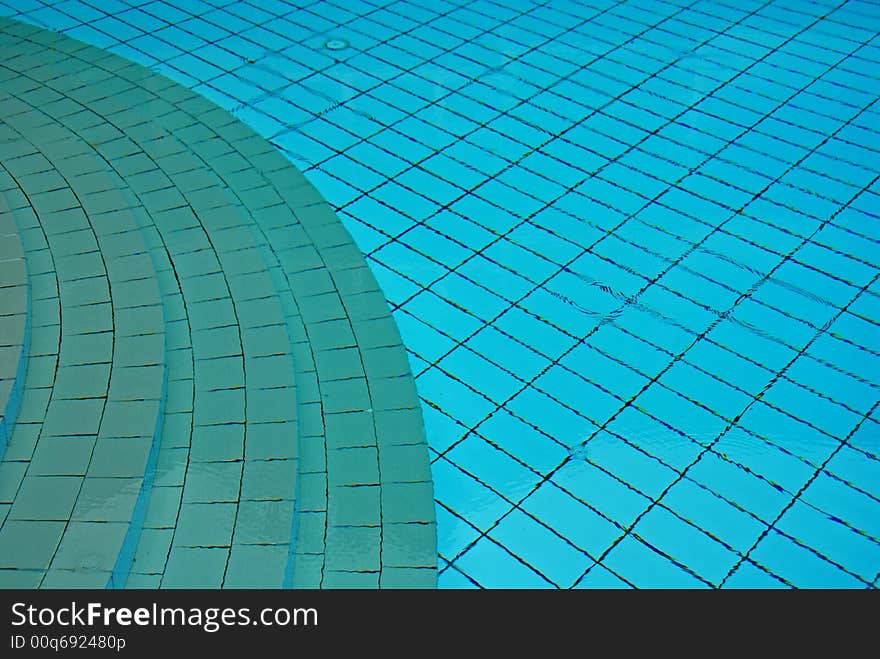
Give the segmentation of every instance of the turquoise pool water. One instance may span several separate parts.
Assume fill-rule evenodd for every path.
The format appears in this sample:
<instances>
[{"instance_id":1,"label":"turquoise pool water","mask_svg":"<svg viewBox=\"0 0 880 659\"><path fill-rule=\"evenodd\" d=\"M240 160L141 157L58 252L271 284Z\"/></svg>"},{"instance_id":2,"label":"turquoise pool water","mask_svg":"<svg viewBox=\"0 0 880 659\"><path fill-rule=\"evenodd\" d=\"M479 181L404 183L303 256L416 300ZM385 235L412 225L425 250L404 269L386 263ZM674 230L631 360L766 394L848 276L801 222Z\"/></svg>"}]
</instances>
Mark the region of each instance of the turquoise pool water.
<instances>
[{"instance_id":1,"label":"turquoise pool water","mask_svg":"<svg viewBox=\"0 0 880 659\"><path fill-rule=\"evenodd\" d=\"M863 1L684 2L658 1L307 2L0 0L1 14L60 32L148 66L221 105L269 140L323 193L351 233L390 303L415 375L431 453L438 528L439 584L444 587L876 587L880 578L880 222L880 103L880 3Z\"/></svg>"}]
</instances>

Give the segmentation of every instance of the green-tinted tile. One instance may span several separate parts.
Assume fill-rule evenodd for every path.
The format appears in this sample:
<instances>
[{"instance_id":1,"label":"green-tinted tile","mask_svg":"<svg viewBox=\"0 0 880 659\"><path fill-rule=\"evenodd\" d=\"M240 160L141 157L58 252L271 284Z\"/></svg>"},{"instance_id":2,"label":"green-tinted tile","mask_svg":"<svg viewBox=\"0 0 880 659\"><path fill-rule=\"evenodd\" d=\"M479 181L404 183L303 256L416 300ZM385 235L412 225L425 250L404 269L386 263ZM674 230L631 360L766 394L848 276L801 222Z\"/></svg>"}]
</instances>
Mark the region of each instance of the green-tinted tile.
<instances>
[{"instance_id":1,"label":"green-tinted tile","mask_svg":"<svg viewBox=\"0 0 880 659\"><path fill-rule=\"evenodd\" d=\"M165 409L166 415L184 412L192 412L194 397L194 393L193 380L175 380L167 382Z\"/></svg>"},{"instance_id":2,"label":"green-tinted tile","mask_svg":"<svg viewBox=\"0 0 880 659\"><path fill-rule=\"evenodd\" d=\"M28 361L27 367L26 386L27 389L46 387L52 387L55 378L56 366L58 362L57 358L54 354L42 356L34 355L32 351Z\"/></svg>"},{"instance_id":3,"label":"green-tinted tile","mask_svg":"<svg viewBox=\"0 0 880 659\"><path fill-rule=\"evenodd\" d=\"M88 334L112 330L114 326L113 321L113 313L109 302L76 307L65 307L64 314L64 322L62 329L64 340L74 340L79 334Z\"/></svg>"},{"instance_id":4,"label":"green-tinted tile","mask_svg":"<svg viewBox=\"0 0 880 659\"><path fill-rule=\"evenodd\" d=\"M316 351L315 358L321 380L339 380L365 376L359 350L355 348L340 348Z\"/></svg>"},{"instance_id":5,"label":"green-tinted tile","mask_svg":"<svg viewBox=\"0 0 880 659\"><path fill-rule=\"evenodd\" d=\"M101 236L101 251L104 255L105 259L113 260L123 256L128 256L144 251L144 245L139 232L126 231L124 232ZM121 295L126 287L120 285L121 281L114 284L114 296ZM133 235L138 238L132 239Z\"/></svg>"},{"instance_id":6,"label":"green-tinted tile","mask_svg":"<svg viewBox=\"0 0 880 659\"><path fill-rule=\"evenodd\" d=\"M368 266L364 265L363 266L334 272L333 279L338 289L345 295L369 291L373 291L378 289L378 285Z\"/></svg>"},{"instance_id":7,"label":"green-tinted tile","mask_svg":"<svg viewBox=\"0 0 880 659\"><path fill-rule=\"evenodd\" d=\"M231 297L225 277L222 273L216 272L190 278L186 280L185 285L188 299L194 302L198 302ZM199 227L173 233L173 239L178 248L196 249L208 247L210 244L204 231Z\"/></svg>"},{"instance_id":8,"label":"green-tinted tile","mask_svg":"<svg viewBox=\"0 0 880 659\"><path fill-rule=\"evenodd\" d=\"M159 409L159 400L139 400L127 401L111 400L107 403L100 429L101 438L115 437L119 438L134 437L152 437L155 431Z\"/></svg>"},{"instance_id":9,"label":"green-tinted tile","mask_svg":"<svg viewBox=\"0 0 880 659\"><path fill-rule=\"evenodd\" d=\"M252 327L242 331L242 341L247 354L256 357L275 355L281 355L290 349L290 340L287 335L287 328L281 324L264 327Z\"/></svg>"},{"instance_id":10,"label":"green-tinted tile","mask_svg":"<svg viewBox=\"0 0 880 659\"><path fill-rule=\"evenodd\" d=\"M81 279L62 281L60 287L65 306L82 306L110 301L110 290L108 281L105 275L102 273L96 276Z\"/></svg>"},{"instance_id":11,"label":"green-tinted tile","mask_svg":"<svg viewBox=\"0 0 880 659\"><path fill-rule=\"evenodd\" d=\"M400 336L396 325L390 316L385 316L387 317L367 320L360 320L353 323L354 330L358 344L362 350L367 350L373 348L399 345L401 342Z\"/></svg>"},{"instance_id":12,"label":"green-tinted tile","mask_svg":"<svg viewBox=\"0 0 880 659\"><path fill-rule=\"evenodd\" d=\"M14 427L12 435L8 443L3 457L5 461L26 460L30 460L32 456L40 434L41 424L23 422L22 416L20 411L18 421Z\"/></svg>"},{"instance_id":13,"label":"green-tinted tile","mask_svg":"<svg viewBox=\"0 0 880 659\"><path fill-rule=\"evenodd\" d=\"M197 391L194 406L194 422L198 425L210 425L243 422L244 418L245 395L243 389L235 389L233 390L205 391Z\"/></svg>"},{"instance_id":14,"label":"green-tinted tile","mask_svg":"<svg viewBox=\"0 0 880 659\"><path fill-rule=\"evenodd\" d=\"M297 513L298 528L295 542L295 546L298 553L323 553L325 547L324 542L327 515L323 512L305 512L300 510Z\"/></svg>"},{"instance_id":15,"label":"green-tinted tile","mask_svg":"<svg viewBox=\"0 0 880 659\"><path fill-rule=\"evenodd\" d=\"M63 240L56 241L54 252L57 263L60 257L64 257L92 252L97 252L99 248L93 232L87 228L64 232L62 235Z\"/></svg>"},{"instance_id":16,"label":"green-tinted tile","mask_svg":"<svg viewBox=\"0 0 880 659\"><path fill-rule=\"evenodd\" d=\"M318 555L298 554L295 559L295 565L292 576L292 587L296 589L316 589L321 587L321 582L323 574L324 560L323 555Z\"/></svg>"},{"instance_id":17,"label":"green-tinted tile","mask_svg":"<svg viewBox=\"0 0 880 659\"><path fill-rule=\"evenodd\" d=\"M246 364L248 382L249 386L265 388L274 387L289 387L294 385L294 369L292 360L289 355L275 355L249 358Z\"/></svg>"},{"instance_id":18,"label":"green-tinted tile","mask_svg":"<svg viewBox=\"0 0 880 659\"><path fill-rule=\"evenodd\" d=\"M227 546L231 544L232 533L236 510L236 504L217 504L184 503L181 508L174 539L174 546Z\"/></svg>"},{"instance_id":19,"label":"green-tinted tile","mask_svg":"<svg viewBox=\"0 0 880 659\"><path fill-rule=\"evenodd\" d=\"M141 533L131 570L133 573L150 574L161 574L164 570L174 533L174 529L160 529L144 528Z\"/></svg>"},{"instance_id":20,"label":"green-tinted tile","mask_svg":"<svg viewBox=\"0 0 880 659\"><path fill-rule=\"evenodd\" d=\"M230 300L218 300L196 303L188 306L191 326L193 330L217 328L232 326L236 324L236 320L235 311ZM240 309L238 313L243 313Z\"/></svg>"},{"instance_id":21,"label":"green-tinted tile","mask_svg":"<svg viewBox=\"0 0 880 659\"><path fill-rule=\"evenodd\" d=\"M110 382L110 390L112 401L129 401L147 399L158 399L161 395L162 379L164 375L163 367L159 365L153 366L139 366L125 367L119 366L114 368Z\"/></svg>"},{"instance_id":22,"label":"green-tinted tile","mask_svg":"<svg viewBox=\"0 0 880 659\"><path fill-rule=\"evenodd\" d=\"M188 412L180 413L166 413L164 416L162 430L162 445L167 448L186 447L190 445L191 439L192 413Z\"/></svg>"},{"instance_id":23,"label":"green-tinted tile","mask_svg":"<svg viewBox=\"0 0 880 659\"><path fill-rule=\"evenodd\" d=\"M0 589L34 589L38 588L44 575L43 571L28 571L17 569L0 569Z\"/></svg>"},{"instance_id":24,"label":"green-tinted tile","mask_svg":"<svg viewBox=\"0 0 880 659\"><path fill-rule=\"evenodd\" d=\"M410 364L403 348L398 346L383 347L364 350L362 355L368 378L410 376Z\"/></svg>"},{"instance_id":25,"label":"green-tinted tile","mask_svg":"<svg viewBox=\"0 0 880 659\"><path fill-rule=\"evenodd\" d=\"M321 381L321 397L326 411L330 413L365 410L373 407L366 384L366 380L361 377L347 380L339 380Z\"/></svg>"},{"instance_id":26,"label":"green-tinted tile","mask_svg":"<svg viewBox=\"0 0 880 659\"><path fill-rule=\"evenodd\" d=\"M321 587L327 589L379 589L379 574L375 572L351 572L328 570L325 574Z\"/></svg>"},{"instance_id":27,"label":"green-tinted tile","mask_svg":"<svg viewBox=\"0 0 880 659\"><path fill-rule=\"evenodd\" d=\"M75 504L83 478L74 476L26 476L23 480L10 513L10 519L27 520L44 520L67 521Z\"/></svg>"},{"instance_id":28,"label":"green-tinted tile","mask_svg":"<svg viewBox=\"0 0 880 659\"><path fill-rule=\"evenodd\" d=\"M195 330L192 334L192 342L195 358L199 360L238 355L242 353L238 327L236 325L231 327L218 327L209 329Z\"/></svg>"},{"instance_id":29,"label":"green-tinted tile","mask_svg":"<svg viewBox=\"0 0 880 659\"><path fill-rule=\"evenodd\" d=\"M195 363L195 384L199 391L218 389L226 389L239 388L245 386L245 380L243 360L241 356L198 359ZM198 354L199 350L197 348L194 353Z\"/></svg>"},{"instance_id":30,"label":"green-tinted tile","mask_svg":"<svg viewBox=\"0 0 880 659\"><path fill-rule=\"evenodd\" d=\"M57 398L77 398L106 396L110 374L110 363L90 364L60 367L57 372L54 395Z\"/></svg>"},{"instance_id":31,"label":"green-tinted tile","mask_svg":"<svg viewBox=\"0 0 880 659\"><path fill-rule=\"evenodd\" d=\"M351 319L356 322L362 320L368 320L387 317L388 311L388 306L383 294L379 291L368 291L350 295L345 298L345 306Z\"/></svg>"},{"instance_id":32,"label":"green-tinted tile","mask_svg":"<svg viewBox=\"0 0 880 659\"><path fill-rule=\"evenodd\" d=\"M300 297L298 300L300 311L303 317L308 324L317 323L330 320L347 318L347 315L342 305L338 294L334 292L306 297Z\"/></svg>"},{"instance_id":33,"label":"green-tinted tile","mask_svg":"<svg viewBox=\"0 0 880 659\"><path fill-rule=\"evenodd\" d=\"M412 408L417 407L419 403L412 377L407 376L402 377L378 378L370 380L370 392L375 410L386 410Z\"/></svg>"},{"instance_id":34,"label":"green-tinted tile","mask_svg":"<svg viewBox=\"0 0 880 659\"><path fill-rule=\"evenodd\" d=\"M22 350L22 346L17 345L13 346L0 346L0 374L5 378L9 378L14 375Z\"/></svg>"},{"instance_id":35,"label":"green-tinted tile","mask_svg":"<svg viewBox=\"0 0 880 659\"><path fill-rule=\"evenodd\" d=\"M148 279L137 279L125 281L116 281L112 282L112 295L118 306L118 308L123 309L140 305L145 303L149 304L154 302L157 296L157 285L155 279L150 278Z\"/></svg>"},{"instance_id":36,"label":"green-tinted tile","mask_svg":"<svg viewBox=\"0 0 880 659\"><path fill-rule=\"evenodd\" d=\"M21 346L23 341L25 325L25 317L24 312L16 315L8 315L0 316L0 345L5 346L12 345ZM4 276L1 269L0 271L0 277ZM0 268L2 268L2 261L0 261Z\"/></svg>"},{"instance_id":37,"label":"green-tinted tile","mask_svg":"<svg viewBox=\"0 0 880 659\"><path fill-rule=\"evenodd\" d=\"M188 455L188 450L183 448L174 448L172 449L160 449L158 453L156 472L154 478L154 487L183 485Z\"/></svg>"},{"instance_id":38,"label":"green-tinted tile","mask_svg":"<svg viewBox=\"0 0 880 659\"><path fill-rule=\"evenodd\" d=\"M164 363L164 338L162 334L144 334L136 336L124 336L121 331L117 333L115 341L114 368L118 366L150 366ZM134 331L142 333L146 330L151 330L159 326L139 323L133 326Z\"/></svg>"},{"instance_id":39,"label":"green-tinted tile","mask_svg":"<svg viewBox=\"0 0 880 659\"><path fill-rule=\"evenodd\" d=\"M300 473L322 472L326 472L327 468L326 459L326 444L324 436L306 436L301 438L299 450Z\"/></svg>"},{"instance_id":40,"label":"green-tinted tile","mask_svg":"<svg viewBox=\"0 0 880 659\"><path fill-rule=\"evenodd\" d=\"M418 407L409 409L387 410L375 410L374 415L375 423L378 440L380 445L408 445L424 441L424 427L421 415Z\"/></svg>"},{"instance_id":41,"label":"green-tinted tile","mask_svg":"<svg viewBox=\"0 0 880 659\"><path fill-rule=\"evenodd\" d=\"M378 526L381 522L379 486L359 486L353 487L337 486L329 488L329 523L333 526Z\"/></svg>"},{"instance_id":42,"label":"green-tinted tile","mask_svg":"<svg viewBox=\"0 0 880 659\"><path fill-rule=\"evenodd\" d=\"M69 365L88 363L110 362L113 354L113 335L111 331L92 334L78 335L75 340L69 340L63 343L60 359L60 364Z\"/></svg>"},{"instance_id":43,"label":"green-tinted tile","mask_svg":"<svg viewBox=\"0 0 880 659\"><path fill-rule=\"evenodd\" d=\"M387 523L402 522L434 522L434 503L432 483L428 483L391 483L382 485L382 501L383 521Z\"/></svg>"},{"instance_id":44,"label":"green-tinted tile","mask_svg":"<svg viewBox=\"0 0 880 659\"><path fill-rule=\"evenodd\" d=\"M176 523L182 495L182 486L171 486L157 487L153 486L150 491L144 523L144 527L159 528L172 528Z\"/></svg>"},{"instance_id":45,"label":"green-tinted tile","mask_svg":"<svg viewBox=\"0 0 880 659\"><path fill-rule=\"evenodd\" d=\"M52 569L48 571L40 587L50 589L105 589L112 574L109 570L58 569L57 569Z\"/></svg>"},{"instance_id":46,"label":"green-tinted tile","mask_svg":"<svg viewBox=\"0 0 880 659\"><path fill-rule=\"evenodd\" d=\"M124 587L127 589L154 590L159 588L161 583L162 575L158 574L141 574L133 572L129 574Z\"/></svg>"},{"instance_id":47,"label":"green-tinted tile","mask_svg":"<svg viewBox=\"0 0 880 659\"><path fill-rule=\"evenodd\" d=\"M242 501L239 506L234 533L234 544L281 544L289 542L293 517L293 501Z\"/></svg>"},{"instance_id":48,"label":"green-tinted tile","mask_svg":"<svg viewBox=\"0 0 880 659\"><path fill-rule=\"evenodd\" d=\"M437 582L437 574L435 569L431 568L406 568L384 567L381 574L380 581L380 587L391 589L432 589L436 588Z\"/></svg>"},{"instance_id":49,"label":"green-tinted tile","mask_svg":"<svg viewBox=\"0 0 880 659\"><path fill-rule=\"evenodd\" d=\"M244 448L244 425L231 425L229 426L205 426L193 428L190 461L197 462L233 461L242 459ZM248 445L250 449L250 440Z\"/></svg>"},{"instance_id":50,"label":"green-tinted tile","mask_svg":"<svg viewBox=\"0 0 880 659\"><path fill-rule=\"evenodd\" d=\"M88 475L98 477L143 477L153 438L99 438L96 443L91 463L89 467Z\"/></svg>"},{"instance_id":51,"label":"green-tinted tile","mask_svg":"<svg viewBox=\"0 0 880 659\"><path fill-rule=\"evenodd\" d=\"M49 407L52 391L51 387L46 387L34 388L26 386L23 393L16 422L15 430L24 424L39 423L44 427L47 411ZM6 455L9 456L9 450L13 448L11 441ZM33 450L33 443L29 448ZM28 453L27 458L31 455Z\"/></svg>"},{"instance_id":52,"label":"green-tinted tile","mask_svg":"<svg viewBox=\"0 0 880 659\"><path fill-rule=\"evenodd\" d=\"M4 461L0 463L0 502L12 503L14 500L20 484L28 468L28 463L24 462L8 462Z\"/></svg>"},{"instance_id":53,"label":"green-tinted tile","mask_svg":"<svg viewBox=\"0 0 880 659\"><path fill-rule=\"evenodd\" d=\"M60 347L60 326L56 325L31 327L31 340L30 353L32 356L41 355L56 355Z\"/></svg>"},{"instance_id":54,"label":"green-tinted tile","mask_svg":"<svg viewBox=\"0 0 880 659\"><path fill-rule=\"evenodd\" d=\"M337 348L352 346L356 345L355 336L347 319L336 319L317 323L312 326L310 336L313 347L317 350Z\"/></svg>"},{"instance_id":55,"label":"green-tinted tile","mask_svg":"<svg viewBox=\"0 0 880 659\"><path fill-rule=\"evenodd\" d=\"M298 449L297 424L292 422L280 423L247 423L247 431L246 460L258 460L280 458L297 458Z\"/></svg>"},{"instance_id":56,"label":"green-tinted tile","mask_svg":"<svg viewBox=\"0 0 880 659\"><path fill-rule=\"evenodd\" d=\"M61 280L72 280L105 276L106 272L98 251L61 257L55 259L56 269ZM95 305L95 311L99 312L93 317L94 325L89 322L87 311L89 307L69 307L71 314L67 315L71 322L71 327L76 327L79 332L91 327L97 328L99 327L108 328L110 320L109 303ZM57 246L64 236L57 236L49 242ZM99 311L98 307L106 307Z\"/></svg>"},{"instance_id":57,"label":"green-tinted tile","mask_svg":"<svg viewBox=\"0 0 880 659\"><path fill-rule=\"evenodd\" d=\"M328 478L331 485L350 485L379 484L379 466L377 450L373 447L363 447L361 448L354 448L334 449L327 452L328 469Z\"/></svg>"},{"instance_id":58,"label":"green-tinted tile","mask_svg":"<svg viewBox=\"0 0 880 659\"><path fill-rule=\"evenodd\" d=\"M12 379L7 380L0 380L0 403L5 409L6 405L6 401L8 400L14 384Z\"/></svg>"},{"instance_id":59,"label":"green-tinted tile","mask_svg":"<svg viewBox=\"0 0 880 659\"><path fill-rule=\"evenodd\" d=\"M327 271L322 269L314 269L294 274L291 278L291 285L296 293L315 294L332 292L336 289L333 280Z\"/></svg>"},{"instance_id":60,"label":"green-tinted tile","mask_svg":"<svg viewBox=\"0 0 880 659\"><path fill-rule=\"evenodd\" d=\"M328 413L325 418L328 448L332 449L348 447L358 447L375 445L375 435L373 427L373 415L366 411L357 411L355 412Z\"/></svg>"},{"instance_id":61,"label":"green-tinted tile","mask_svg":"<svg viewBox=\"0 0 880 659\"><path fill-rule=\"evenodd\" d=\"M210 548L172 547L161 588L200 588L215 589L221 587L229 550L228 548Z\"/></svg>"},{"instance_id":62,"label":"green-tinted tile","mask_svg":"<svg viewBox=\"0 0 880 659\"><path fill-rule=\"evenodd\" d=\"M72 520L83 521L110 521L127 522L131 520L132 513L141 485L141 478L90 478L85 479L71 517Z\"/></svg>"},{"instance_id":63,"label":"green-tinted tile","mask_svg":"<svg viewBox=\"0 0 880 659\"><path fill-rule=\"evenodd\" d=\"M328 570L379 571L380 528L372 527L336 527L330 526L327 531L327 544L326 561Z\"/></svg>"},{"instance_id":64,"label":"green-tinted tile","mask_svg":"<svg viewBox=\"0 0 880 659\"><path fill-rule=\"evenodd\" d=\"M296 400L295 389L291 387L249 390L247 396L247 417L249 421L258 422L291 421L296 418Z\"/></svg>"},{"instance_id":65,"label":"green-tinted tile","mask_svg":"<svg viewBox=\"0 0 880 659\"><path fill-rule=\"evenodd\" d=\"M52 569L112 570L124 537L128 527L128 523L70 522L65 533L52 564Z\"/></svg>"},{"instance_id":66,"label":"green-tinted tile","mask_svg":"<svg viewBox=\"0 0 880 659\"><path fill-rule=\"evenodd\" d=\"M287 545L276 546L242 545L237 544L232 547L229 561L229 565L224 583L224 588L278 588L282 586L288 552Z\"/></svg>"},{"instance_id":67,"label":"green-tinted tile","mask_svg":"<svg viewBox=\"0 0 880 659\"><path fill-rule=\"evenodd\" d=\"M226 217L212 217L212 223L216 228L212 230L212 237L221 241L225 244L240 244L253 239L249 229L241 225L241 217L235 214L235 212L227 209L219 209L217 215L226 215ZM245 247L235 251L235 258L226 260L224 271L226 275L231 277L239 275L263 271L266 266L260 250L253 247Z\"/></svg>"},{"instance_id":68,"label":"green-tinted tile","mask_svg":"<svg viewBox=\"0 0 880 659\"><path fill-rule=\"evenodd\" d=\"M182 380L192 380L194 376L194 369L191 355L192 353L190 348L182 348L173 351L169 356L169 361L166 366L167 378L169 381Z\"/></svg>"},{"instance_id":69,"label":"green-tinted tile","mask_svg":"<svg viewBox=\"0 0 880 659\"><path fill-rule=\"evenodd\" d=\"M8 520L0 530L0 568L37 569L44 569L48 567L65 527L66 522L33 521L24 521Z\"/></svg>"},{"instance_id":70,"label":"green-tinted tile","mask_svg":"<svg viewBox=\"0 0 880 659\"><path fill-rule=\"evenodd\" d=\"M423 482L431 480L427 448L424 444L406 445L389 445L379 444L379 457L384 480L395 482Z\"/></svg>"},{"instance_id":71,"label":"green-tinted tile","mask_svg":"<svg viewBox=\"0 0 880 659\"><path fill-rule=\"evenodd\" d=\"M186 321L185 312L178 296L169 296L167 295L163 297L163 301L165 316L165 335L166 349L170 351L178 349L191 347L191 337L188 325ZM169 288L174 284L169 283Z\"/></svg>"},{"instance_id":72,"label":"green-tinted tile","mask_svg":"<svg viewBox=\"0 0 880 659\"><path fill-rule=\"evenodd\" d=\"M97 433L104 404L103 399L81 399L79 400L52 400L48 408L42 434L44 436L88 435Z\"/></svg>"},{"instance_id":73,"label":"green-tinted tile","mask_svg":"<svg viewBox=\"0 0 880 659\"><path fill-rule=\"evenodd\" d=\"M43 299L32 296L31 305L31 321L32 327L36 328L60 324L60 310L58 298L52 297Z\"/></svg>"},{"instance_id":74,"label":"green-tinted tile","mask_svg":"<svg viewBox=\"0 0 880 659\"><path fill-rule=\"evenodd\" d=\"M242 462L191 462L188 467L183 497L185 502L233 502L238 500L241 480L242 468Z\"/></svg>"},{"instance_id":75,"label":"green-tinted tile","mask_svg":"<svg viewBox=\"0 0 880 659\"><path fill-rule=\"evenodd\" d=\"M240 274L229 278L230 287L237 298L244 299L255 299L261 297L268 297L275 294L275 289L271 277L264 271L258 271L245 274Z\"/></svg>"},{"instance_id":76,"label":"green-tinted tile","mask_svg":"<svg viewBox=\"0 0 880 659\"><path fill-rule=\"evenodd\" d=\"M437 555L436 534L436 526L432 524L406 524L384 523L382 530L382 561L385 566L402 567L435 567Z\"/></svg>"},{"instance_id":77,"label":"green-tinted tile","mask_svg":"<svg viewBox=\"0 0 880 659\"><path fill-rule=\"evenodd\" d=\"M242 499L257 500L290 499L294 496L297 474L297 460L271 460L269 461L254 461L245 463L242 485Z\"/></svg>"},{"instance_id":78,"label":"green-tinted tile","mask_svg":"<svg viewBox=\"0 0 880 659\"><path fill-rule=\"evenodd\" d=\"M326 480L326 474L320 473L304 473L299 476L300 486L298 494L298 509L301 511L326 511L327 507L326 490L327 485Z\"/></svg>"}]
</instances>

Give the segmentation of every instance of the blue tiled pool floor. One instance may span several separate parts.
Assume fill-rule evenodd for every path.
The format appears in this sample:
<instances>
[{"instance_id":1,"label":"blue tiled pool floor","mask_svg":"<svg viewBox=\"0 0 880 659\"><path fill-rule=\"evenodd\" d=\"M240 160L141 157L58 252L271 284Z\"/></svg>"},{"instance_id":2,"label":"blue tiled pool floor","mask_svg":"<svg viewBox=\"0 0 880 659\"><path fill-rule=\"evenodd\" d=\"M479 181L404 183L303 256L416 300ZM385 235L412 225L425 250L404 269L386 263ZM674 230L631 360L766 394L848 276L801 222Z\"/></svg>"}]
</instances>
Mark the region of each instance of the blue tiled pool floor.
<instances>
[{"instance_id":1,"label":"blue tiled pool floor","mask_svg":"<svg viewBox=\"0 0 880 659\"><path fill-rule=\"evenodd\" d=\"M234 113L278 147L329 200L357 242L390 302L410 357L425 417L437 506L440 586L675 587L876 587L880 578L880 201L880 38L880 3L866 1L474 1L316 2L0 0L0 12L71 36L132 59L185 84Z\"/></svg>"}]
</instances>

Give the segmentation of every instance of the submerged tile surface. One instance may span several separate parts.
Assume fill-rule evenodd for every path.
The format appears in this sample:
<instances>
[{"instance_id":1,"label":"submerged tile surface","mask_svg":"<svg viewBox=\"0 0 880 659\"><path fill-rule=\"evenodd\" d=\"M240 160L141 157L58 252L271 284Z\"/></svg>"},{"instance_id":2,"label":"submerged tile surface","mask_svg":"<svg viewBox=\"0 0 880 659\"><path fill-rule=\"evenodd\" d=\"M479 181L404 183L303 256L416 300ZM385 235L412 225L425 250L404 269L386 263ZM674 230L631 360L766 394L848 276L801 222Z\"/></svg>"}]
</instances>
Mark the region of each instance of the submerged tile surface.
<instances>
[{"instance_id":1,"label":"submerged tile surface","mask_svg":"<svg viewBox=\"0 0 880 659\"><path fill-rule=\"evenodd\" d=\"M63 35L0 18L0 47L7 55L0 70L0 126L4 147L0 167L9 263L20 265L3 278L4 310L30 324L29 343L22 326L3 340L29 352L26 372L17 373L17 354L1 373L22 389L20 408L0 465L4 514L0 522L0 585L55 587L332 587L354 574L370 577L378 587L426 587L436 583L436 534L427 447L410 369L388 370L368 357L380 348L392 363L408 365L386 301L338 218L295 167L235 117L163 76ZM404 415L411 431L403 438L374 420L387 412ZM331 417L342 412L358 415L358 425L336 428ZM323 325L332 320L350 335L324 335ZM357 330L361 319L383 324L379 332ZM377 542L352 544L357 534L373 534ZM400 490L402 484L422 486L420 490Z\"/></svg>"},{"instance_id":2,"label":"submerged tile surface","mask_svg":"<svg viewBox=\"0 0 880 659\"><path fill-rule=\"evenodd\" d=\"M861 0L684 1L656 0L417 2L158 1L113 3L112 16L83 2L37 0L24 6L0 2L8 14L72 35L163 72L235 113L293 161L328 199L363 251L390 304L408 350L424 412L436 489L442 586L876 586L880 575L880 498L876 485L880 440L878 401L878 76L880 13L876 2ZM352 382L327 391L334 424L362 435L358 413L339 401L364 395ZM333 311L319 317L327 332L343 344L388 325L360 319L345 328ZM295 247L296 258L311 262L312 252ZM399 420L388 414L381 424L396 428ZM40 414L39 400L21 413ZM352 436L337 448L358 448Z\"/></svg>"}]
</instances>

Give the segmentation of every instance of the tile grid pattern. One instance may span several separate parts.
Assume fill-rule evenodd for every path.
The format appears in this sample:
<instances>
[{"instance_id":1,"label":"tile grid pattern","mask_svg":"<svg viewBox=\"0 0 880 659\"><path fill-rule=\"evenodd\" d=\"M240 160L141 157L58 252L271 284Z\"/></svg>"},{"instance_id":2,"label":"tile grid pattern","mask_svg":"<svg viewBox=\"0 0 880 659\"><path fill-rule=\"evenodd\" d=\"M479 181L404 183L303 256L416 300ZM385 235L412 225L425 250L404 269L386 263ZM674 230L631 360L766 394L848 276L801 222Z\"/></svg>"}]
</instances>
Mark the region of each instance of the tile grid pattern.
<instances>
[{"instance_id":1,"label":"tile grid pattern","mask_svg":"<svg viewBox=\"0 0 880 659\"><path fill-rule=\"evenodd\" d=\"M877 473L877 230L876 105L879 10L874 2L759 2L434 3L429 10L414 3L243 3L226 1L103 7L76 2L17 4L20 18L45 24L152 66L231 109L285 152L333 202L392 301L418 380L433 448L445 585L774 585L875 585L880 572ZM346 39L353 47L334 52L323 48L329 38Z\"/></svg>"},{"instance_id":2,"label":"tile grid pattern","mask_svg":"<svg viewBox=\"0 0 880 659\"><path fill-rule=\"evenodd\" d=\"M431 487L422 424L407 361L384 300L361 255L322 198L278 152L226 112L163 77L59 35L0 20L8 57L1 66L7 151L4 165L28 182L30 198L6 184L4 197L17 202L23 235L29 235L28 219L47 232L61 283L61 313L56 313L54 343L72 332L81 304L93 312L109 297L118 327L90 327L87 338L107 338L111 358L75 352L77 344L62 340L60 362L78 371L64 384L55 376L44 385L47 404L24 417L4 462L4 501L12 502L8 518L0 522L0 579L6 585L126 585L134 587L423 586L434 584L436 550ZM129 410L99 420L131 434L138 422L164 421L149 460L138 450L117 450L92 470L102 437L80 468L71 462L70 443L87 443L90 417L100 418L99 402L125 387L133 405L155 402L136 388L155 384L162 381L161 405L150 414ZM26 147L35 126L48 142L45 159L31 154ZM90 392L97 384L83 369L103 367L110 390ZM91 536L67 541L67 529L82 527L84 518L96 525ZM34 486L47 460L54 463L53 486ZM68 408L54 411L55 400L90 408L76 419ZM84 492L97 476L120 491ZM99 234L98 243L81 238L77 219ZM109 286L95 289L102 260ZM149 326L156 318L159 289L163 297L156 333ZM65 495L53 503L45 494L60 488ZM29 260L38 260L40 244L30 245ZM23 428L39 425L34 442ZM151 370L138 379L131 366ZM66 175L47 182L56 167ZM129 307L147 316L126 317ZM57 437L59 428L78 436Z\"/></svg>"}]
</instances>

